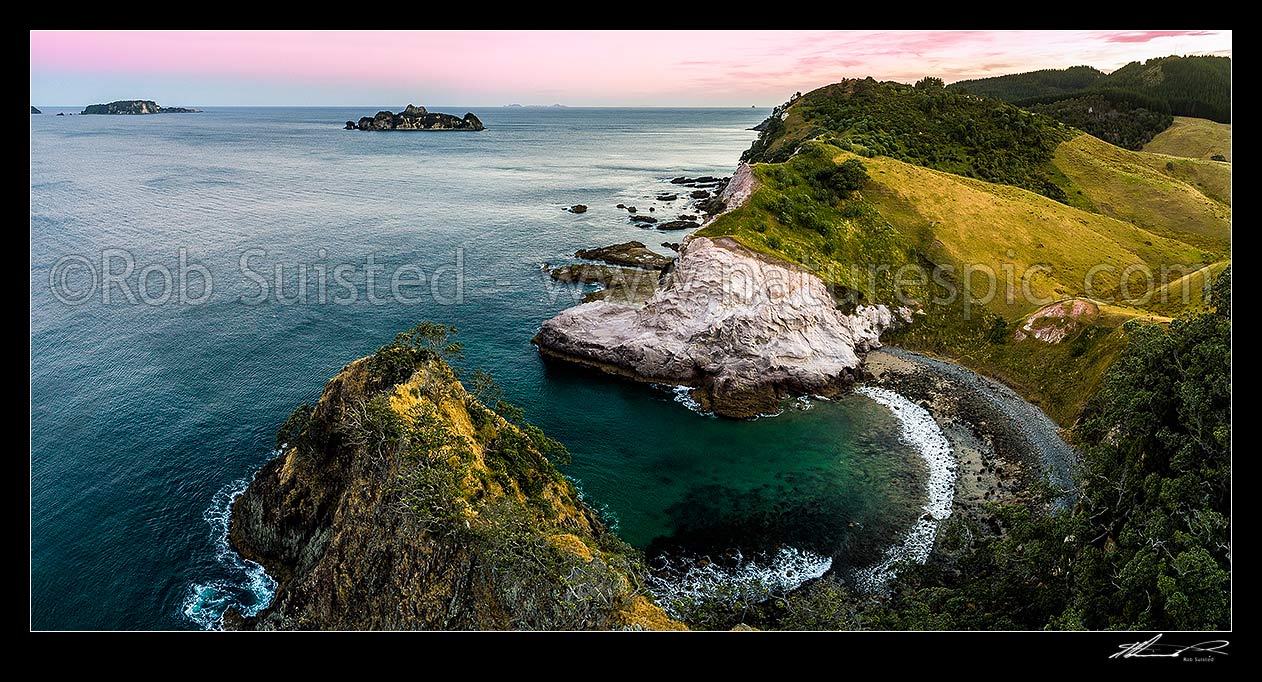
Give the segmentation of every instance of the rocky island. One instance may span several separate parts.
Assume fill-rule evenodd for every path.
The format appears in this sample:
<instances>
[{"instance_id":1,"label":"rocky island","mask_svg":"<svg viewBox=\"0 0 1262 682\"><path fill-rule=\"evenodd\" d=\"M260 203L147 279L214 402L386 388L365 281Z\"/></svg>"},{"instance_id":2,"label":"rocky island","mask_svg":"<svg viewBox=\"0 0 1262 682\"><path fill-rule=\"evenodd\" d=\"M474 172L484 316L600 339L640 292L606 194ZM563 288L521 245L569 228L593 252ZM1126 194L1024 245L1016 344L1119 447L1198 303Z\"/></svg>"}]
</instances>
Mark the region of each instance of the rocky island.
<instances>
[{"instance_id":1,"label":"rocky island","mask_svg":"<svg viewBox=\"0 0 1262 682\"><path fill-rule=\"evenodd\" d=\"M345 129L352 130L388 131L393 130L450 130L481 131L486 128L474 113L466 113L463 118L448 114L427 111L426 107L409 104L404 110L397 114L390 111L379 111L374 117L362 117L358 122L346 121Z\"/></svg>"},{"instance_id":2,"label":"rocky island","mask_svg":"<svg viewBox=\"0 0 1262 682\"><path fill-rule=\"evenodd\" d=\"M122 100L103 104L95 104L87 106L81 113L85 115L139 115L173 113L201 113L200 110L178 107L162 107L151 100Z\"/></svg>"}]
</instances>

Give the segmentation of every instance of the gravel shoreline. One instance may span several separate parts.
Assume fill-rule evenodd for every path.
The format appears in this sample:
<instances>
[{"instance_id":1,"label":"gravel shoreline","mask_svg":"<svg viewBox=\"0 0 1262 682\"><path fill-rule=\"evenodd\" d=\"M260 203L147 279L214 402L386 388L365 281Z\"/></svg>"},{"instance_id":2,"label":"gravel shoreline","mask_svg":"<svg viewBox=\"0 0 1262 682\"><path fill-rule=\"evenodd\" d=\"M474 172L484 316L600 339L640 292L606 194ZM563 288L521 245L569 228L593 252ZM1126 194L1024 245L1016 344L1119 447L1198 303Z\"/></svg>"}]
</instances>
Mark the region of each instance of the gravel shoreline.
<instances>
[{"instance_id":1,"label":"gravel shoreline","mask_svg":"<svg viewBox=\"0 0 1262 682\"><path fill-rule=\"evenodd\" d=\"M1073 477L1079 454L1062 438L1060 428L1039 409L1002 384L953 363L894 347L886 347L870 352L865 360L866 384L893 390L928 409L950 442L957 458L958 474L953 511L974 518L984 518L987 503L1002 501L1028 501L1030 486L1044 479L1065 492L1055 499L1054 508L1070 507L1076 498Z\"/></svg>"}]
</instances>

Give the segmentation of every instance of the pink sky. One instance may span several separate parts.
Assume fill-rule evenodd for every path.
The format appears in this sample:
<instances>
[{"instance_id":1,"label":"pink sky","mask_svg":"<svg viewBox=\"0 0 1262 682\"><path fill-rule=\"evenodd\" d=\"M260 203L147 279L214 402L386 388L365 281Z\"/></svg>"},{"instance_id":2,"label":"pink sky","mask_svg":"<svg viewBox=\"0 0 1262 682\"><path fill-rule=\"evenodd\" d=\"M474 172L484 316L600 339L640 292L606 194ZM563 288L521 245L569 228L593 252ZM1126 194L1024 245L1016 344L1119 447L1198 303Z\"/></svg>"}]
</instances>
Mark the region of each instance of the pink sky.
<instances>
[{"instance_id":1,"label":"pink sky","mask_svg":"<svg viewBox=\"0 0 1262 682\"><path fill-rule=\"evenodd\" d=\"M1231 54L1231 31L1137 30L1129 31L845 31L383 32L31 32L31 103L68 105L131 98L154 99L165 105L291 104L330 105L405 103L480 105L561 103L578 106L772 106L798 90L805 91L849 76L911 81L928 74L951 80L1084 64L1110 71L1131 61L1173 54Z\"/></svg>"}]
</instances>

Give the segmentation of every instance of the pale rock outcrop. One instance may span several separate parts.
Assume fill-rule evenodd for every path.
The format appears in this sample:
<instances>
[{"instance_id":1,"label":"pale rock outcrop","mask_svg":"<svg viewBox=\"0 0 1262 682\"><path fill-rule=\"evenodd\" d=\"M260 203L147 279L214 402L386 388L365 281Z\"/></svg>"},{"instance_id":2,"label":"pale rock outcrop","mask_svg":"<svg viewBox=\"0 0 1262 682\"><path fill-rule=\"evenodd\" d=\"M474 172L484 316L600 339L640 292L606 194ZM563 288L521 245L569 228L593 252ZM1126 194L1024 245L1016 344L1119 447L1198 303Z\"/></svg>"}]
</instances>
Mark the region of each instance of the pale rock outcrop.
<instances>
[{"instance_id":1,"label":"pale rock outcrop","mask_svg":"<svg viewBox=\"0 0 1262 682\"><path fill-rule=\"evenodd\" d=\"M834 394L851 384L860 372L861 354L880 345L878 335L895 321L885 305L859 306L852 315L840 312L821 278L805 270L752 251L731 239L693 236L684 242L678 262L661 289L640 307L608 300L586 303L566 310L544 323L535 340L543 353L645 381L694 387L691 395L705 409L724 416L747 417L776 410L778 399L788 394ZM740 170L729 186L738 185Z\"/></svg>"},{"instance_id":2,"label":"pale rock outcrop","mask_svg":"<svg viewBox=\"0 0 1262 682\"><path fill-rule=\"evenodd\" d=\"M756 179L749 164L742 161L719 196L725 207L725 210L711 217L710 220L727 211L742 205L746 202L756 188Z\"/></svg>"}]
</instances>

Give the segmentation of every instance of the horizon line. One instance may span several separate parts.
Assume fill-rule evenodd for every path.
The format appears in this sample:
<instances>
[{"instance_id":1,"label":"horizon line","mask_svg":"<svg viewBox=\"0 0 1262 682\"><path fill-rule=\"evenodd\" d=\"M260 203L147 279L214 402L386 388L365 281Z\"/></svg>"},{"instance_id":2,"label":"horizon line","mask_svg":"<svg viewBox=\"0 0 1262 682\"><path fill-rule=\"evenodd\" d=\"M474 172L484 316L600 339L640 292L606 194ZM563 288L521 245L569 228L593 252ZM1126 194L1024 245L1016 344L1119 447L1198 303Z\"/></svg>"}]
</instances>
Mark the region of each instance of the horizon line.
<instances>
[{"instance_id":1,"label":"horizon line","mask_svg":"<svg viewBox=\"0 0 1262 682\"><path fill-rule=\"evenodd\" d=\"M508 105L502 104L480 105L443 105L422 105L428 108L473 109L477 108L548 109L731 109L735 110L770 109L780 105L752 105L747 107L738 105L709 106L703 105ZM379 105L350 104L213 104L181 102L177 106L193 106L233 108L303 107L308 108L372 108ZM91 104L43 104L44 107L61 108L86 107ZM110 101L137 101L124 99ZM92 104L103 104L108 102L93 102ZM39 106L32 102L29 106Z\"/></svg>"}]
</instances>

